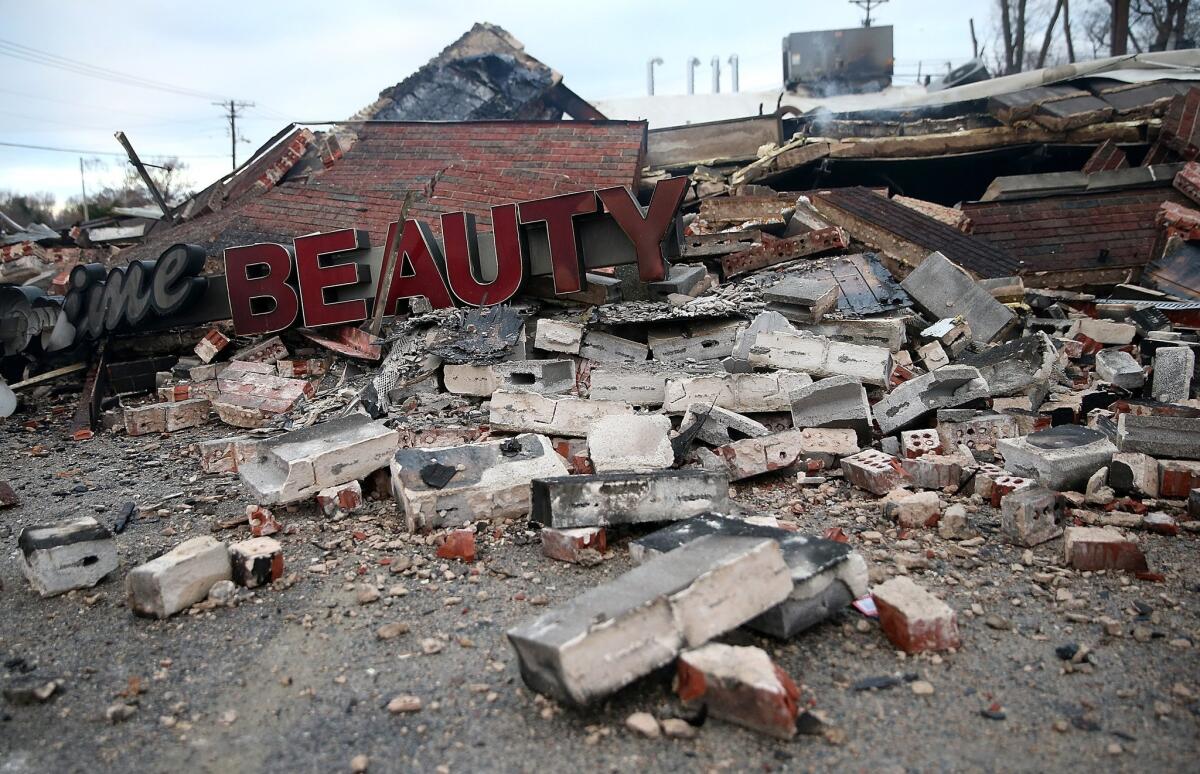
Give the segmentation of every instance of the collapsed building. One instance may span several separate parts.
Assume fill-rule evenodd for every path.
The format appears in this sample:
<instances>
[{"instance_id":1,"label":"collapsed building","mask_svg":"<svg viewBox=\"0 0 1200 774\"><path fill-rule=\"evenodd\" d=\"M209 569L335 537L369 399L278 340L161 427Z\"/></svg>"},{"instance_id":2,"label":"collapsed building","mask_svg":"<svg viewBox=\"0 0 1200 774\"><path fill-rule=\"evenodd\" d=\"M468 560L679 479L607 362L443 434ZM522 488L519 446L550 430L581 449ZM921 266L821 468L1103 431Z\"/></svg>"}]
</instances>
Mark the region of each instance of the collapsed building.
<instances>
[{"instance_id":1,"label":"collapsed building","mask_svg":"<svg viewBox=\"0 0 1200 774\"><path fill-rule=\"evenodd\" d=\"M1192 88L1195 53L1129 57L937 91L925 104L864 112L780 114L649 130L645 122L603 119L500 28L480 25L356 117L320 132L289 126L234 173L184 203L167 223L115 257L158 281L150 265L182 250L194 261L203 310L180 302L143 326L102 294L70 302L79 269L58 273L42 291L1 295L11 423L49 397L52 379L82 379L79 402L54 427L83 444L108 434L187 438L196 468L241 481L244 541L194 537L128 572L129 608L159 618L283 583L292 547L279 542L280 520L335 519L370 508L390 509L443 558L468 563L505 547L490 537L495 524L531 525L546 559L592 567L625 553L639 565L507 631L525 685L565 705L590 705L663 667L674 665L678 699L720 718L789 740L805 715L796 684L763 651L714 641L738 627L797 644L820 623L854 609L901 652L951 654L965 645L959 619L919 553L887 566L867 563L880 534L867 526L802 534L784 518L748 509L746 495L765 483L858 504L903 538L926 533L968 552L985 539L1039 551L1062 572L1123 572L1145 584L1164 580L1144 539L1200 531L1200 408L1194 380L1200 295L1194 252L1200 236L1200 89ZM26 527L18 540L22 570L42 596L93 586L115 571L112 530L94 519ZM287 322L248 334L239 324L276 313L287 293L237 290L279 272L303 301ZM506 253L522 268L508 293L468 305L462 289L500 284ZM261 258L225 273L238 249L279 245L280 264ZM114 324L89 337L87 314L71 304L114 309ZM364 302L331 326L308 324L312 311ZM640 244L629 225L665 215L663 232ZM33 338L69 324L82 332L59 348ZM350 231L349 245L321 251L303 240ZM630 717L631 729L658 734L658 720ZM417 277L425 284L395 298L389 289ZM489 235L470 240L463 225L468 217ZM624 212L617 188L639 197Z\"/></svg>"}]
</instances>

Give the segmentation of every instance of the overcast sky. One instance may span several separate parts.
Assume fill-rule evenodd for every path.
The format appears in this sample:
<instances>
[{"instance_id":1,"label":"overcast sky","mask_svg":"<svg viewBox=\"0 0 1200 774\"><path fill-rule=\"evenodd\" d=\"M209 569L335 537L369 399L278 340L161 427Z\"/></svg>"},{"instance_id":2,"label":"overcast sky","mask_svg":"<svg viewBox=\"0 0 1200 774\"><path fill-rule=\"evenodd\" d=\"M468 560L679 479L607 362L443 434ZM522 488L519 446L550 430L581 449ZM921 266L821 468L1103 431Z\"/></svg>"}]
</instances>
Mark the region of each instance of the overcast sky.
<instances>
[{"instance_id":1,"label":"overcast sky","mask_svg":"<svg viewBox=\"0 0 1200 774\"><path fill-rule=\"evenodd\" d=\"M657 77L658 94L684 93L687 58L698 56L697 90L709 89L711 57L738 54L742 91L777 88L781 82L781 39L787 32L856 26L862 11L844 0L801 0L789 3L742 0L563 2L444 0L440 2L291 1L287 2L49 2L5 2L0 41L210 95L256 102L238 125L247 142L238 144L241 159L291 120L315 121L345 118L374 100L380 90L397 83L480 20L501 25L525 44L526 51L563 74L567 84L586 99L644 95L646 60L655 55L666 60ZM211 99L130 86L0 55L0 142L120 153L112 132L123 129L143 158L176 154L189 165L188 178L198 189L229 169L228 125ZM944 72L946 60L960 64L971 56L968 20L973 16L983 44L990 41L993 0L892 0L875 12L878 24L894 24L897 82L913 82L920 60L924 71ZM61 201L80 192L79 154L0 147L0 190L53 192ZM88 164L87 184L94 189L122 175L122 160L114 155Z\"/></svg>"}]
</instances>

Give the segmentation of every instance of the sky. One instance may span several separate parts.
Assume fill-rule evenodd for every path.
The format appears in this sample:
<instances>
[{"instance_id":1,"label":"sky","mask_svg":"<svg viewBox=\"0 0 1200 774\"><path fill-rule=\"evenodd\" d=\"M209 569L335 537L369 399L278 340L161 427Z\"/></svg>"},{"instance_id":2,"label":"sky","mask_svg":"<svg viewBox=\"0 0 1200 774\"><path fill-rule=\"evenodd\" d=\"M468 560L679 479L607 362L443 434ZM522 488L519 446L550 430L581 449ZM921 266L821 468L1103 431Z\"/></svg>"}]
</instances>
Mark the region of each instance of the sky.
<instances>
[{"instance_id":1,"label":"sky","mask_svg":"<svg viewBox=\"0 0 1200 774\"><path fill-rule=\"evenodd\" d=\"M422 65L479 20L499 24L524 43L526 51L563 74L566 84L587 100L644 95L647 59L663 57L656 76L657 94L684 94L687 62L694 55L703 63L696 73L697 92L710 90L712 56L721 56L724 88L728 90L728 55L738 55L741 91L773 89L781 86L781 39L789 32L858 26L863 11L843 0L801 0L797 2L609 0L605 3L449 0L439 2L350 0L170 3L127 0L119 3L0 0L0 142L73 149L71 153L0 146L0 190L54 193L60 204L81 191L80 157L87 161L83 179L91 191L122 178L126 161L113 133L121 129L146 162L175 155L188 165L187 179L198 190L230 169L228 122L214 100L231 98L255 103L238 122L240 161L290 121L315 122L347 118ZM917 71L945 73L947 61L959 65L972 56L968 20L974 18L981 45L991 42L993 0L891 0L873 12L877 24L894 25L897 83L913 83ZM170 86L189 93L144 88L39 64L2 53L33 49L38 60L47 54Z\"/></svg>"}]
</instances>

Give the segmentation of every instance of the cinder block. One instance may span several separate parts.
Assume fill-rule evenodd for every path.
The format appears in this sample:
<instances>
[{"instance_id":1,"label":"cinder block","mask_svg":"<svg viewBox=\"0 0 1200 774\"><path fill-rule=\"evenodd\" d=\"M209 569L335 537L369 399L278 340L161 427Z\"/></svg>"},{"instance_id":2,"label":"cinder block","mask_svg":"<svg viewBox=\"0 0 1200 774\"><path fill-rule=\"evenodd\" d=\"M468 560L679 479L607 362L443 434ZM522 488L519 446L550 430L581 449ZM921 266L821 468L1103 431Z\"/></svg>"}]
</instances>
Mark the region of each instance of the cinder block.
<instances>
[{"instance_id":1,"label":"cinder block","mask_svg":"<svg viewBox=\"0 0 1200 774\"><path fill-rule=\"evenodd\" d=\"M1119 349L1104 349L1095 354L1095 368L1097 376L1103 381L1124 389L1133 390L1142 387L1145 381L1145 374L1141 365L1128 353Z\"/></svg>"},{"instance_id":2,"label":"cinder block","mask_svg":"<svg viewBox=\"0 0 1200 774\"><path fill-rule=\"evenodd\" d=\"M764 367L802 372L818 378L840 375L855 377L866 383L881 386L887 385L892 369L891 351L886 348L847 343L805 333L775 332L763 332L758 334L750 351L748 360L753 367Z\"/></svg>"},{"instance_id":3,"label":"cinder block","mask_svg":"<svg viewBox=\"0 0 1200 774\"><path fill-rule=\"evenodd\" d=\"M671 295L695 296L709 286L711 282L706 266L702 265L673 264L669 268L668 275L665 280L647 283L647 291L650 297L662 301L667 301Z\"/></svg>"},{"instance_id":4,"label":"cinder block","mask_svg":"<svg viewBox=\"0 0 1200 774\"><path fill-rule=\"evenodd\" d=\"M1168 416L1141 416L1123 412L1118 418L1117 433L1117 443L1121 452L1139 452L1159 458L1182 459L1200 459L1200 418Z\"/></svg>"},{"instance_id":5,"label":"cinder block","mask_svg":"<svg viewBox=\"0 0 1200 774\"><path fill-rule=\"evenodd\" d=\"M672 377L667 380L664 390L663 410L670 413L683 413L694 403L710 405L741 413L764 413L786 411L790 408L790 396L794 391L811 383L812 379L806 374L784 371L766 373L725 373Z\"/></svg>"},{"instance_id":6,"label":"cinder block","mask_svg":"<svg viewBox=\"0 0 1200 774\"><path fill-rule=\"evenodd\" d=\"M50 597L76 589L93 587L117 567L118 561L115 544L109 530L90 516L45 525L24 527L18 535L18 561L23 574L37 593L43 597Z\"/></svg>"},{"instance_id":7,"label":"cinder block","mask_svg":"<svg viewBox=\"0 0 1200 774\"><path fill-rule=\"evenodd\" d=\"M834 376L797 388L789 394L790 408L794 426L798 428L813 427L850 428L856 432L859 443L864 445L870 442L873 423L873 417L862 382L855 378L844 376Z\"/></svg>"},{"instance_id":8,"label":"cinder block","mask_svg":"<svg viewBox=\"0 0 1200 774\"><path fill-rule=\"evenodd\" d=\"M720 320L713 322L677 324L655 328L646 335L653 359L666 363L683 363L689 361L705 361L718 360L732 355L739 332L746 327L745 323Z\"/></svg>"},{"instance_id":9,"label":"cinder block","mask_svg":"<svg viewBox=\"0 0 1200 774\"><path fill-rule=\"evenodd\" d=\"M542 394L560 394L572 391L575 386L575 365L573 361L566 359L560 360L524 360L508 361L496 364L492 368L500 389L519 390Z\"/></svg>"},{"instance_id":10,"label":"cinder block","mask_svg":"<svg viewBox=\"0 0 1200 774\"><path fill-rule=\"evenodd\" d=\"M214 583L232 579L232 570L229 552L224 544L209 535L187 540L165 554L131 570L126 579L129 606L136 614L166 618L206 598Z\"/></svg>"},{"instance_id":11,"label":"cinder block","mask_svg":"<svg viewBox=\"0 0 1200 774\"><path fill-rule=\"evenodd\" d=\"M715 446L727 444L742 438L754 438L768 434L770 430L764 425L746 416L715 406L707 404L693 403L689 407L681 423L681 431L701 422L699 431L696 437L699 441Z\"/></svg>"},{"instance_id":12,"label":"cinder block","mask_svg":"<svg viewBox=\"0 0 1200 774\"><path fill-rule=\"evenodd\" d=\"M748 327L739 332L732 354L723 363L726 370L732 373L748 373L752 371L749 361L749 353L759 332L797 332L794 326L778 312L770 311L758 313Z\"/></svg>"},{"instance_id":13,"label":"cinder block","mask_svg":"<svg viewBox=\"0 0 1200 774\"><path fill-rule=\"evenodd\" d=\"M667 470L648 473L618 473L542 478L532 481L532 520L547 526L559 529L682 520L703 513L729 510L732 506L728 496L729 478L723 473L699 470Z\"/></svg>"},{"instance_id":14,"label":"cinder block","mask_svg":"<svg viewBox=\"0 0 1200 774\"><path fill-rule=\"evenodd\" d=\"M457 446L427 449L415 448L399 449L390 463L393 494L404 510L410 531L425 531L443 526L457 526L480 519L526 516L530 508L530 482L535 479L567 475L566 465L545 436L525 434L512 438Z\"/></svg>"},{"instance_id":15,"label":"cinder block","mask_svg":"<svg viewBox=\"0 0 1200 774\"><path fill-rule=\"evenodd\" d=\"M1067 527L1064 532L1065 561L1068 566L1081 571L1119 570L1136 573L1149 571L1143 552L1138 546L1115 529L1091 527Z\"/></svg>"},{"instance_id":16,"label":"cinder block","mask_svg":"<svg viewBox=\"0 0 1200 774\"><path fill-rule=\"evenodd\" d=\"M957 649L961 644L955 613L947 604L905 576L899 576L889 580L872 590L878 612L881 627L893 645L907 653Z\"/></svg>"},{"instance_id":17,"label":"cinder block","mask_svg":"<svg viewBox=\"0 0 1200 774\"><path fill-rule=\"evenodd\" d=\"M1017 322L1015 314L974 281L967 273L939 252L933 252L901 282L902 288L922 307L938 319L962 316L968 323L973 340L986 343L994 340Z\"/></svg>"},{"instance_id":18,"label":"cinder block","mask_svg":"<svg viewBox=\"0 0 1200 774\"><path fill-rule=\"evenodd\" d=\"M257 537L229 545L229 553L233 582L248 589L267 585L283 577L284 561L282 546L277 540L269 537Z\"/></svg>"},{"instance_id":19,"label":"cinder block","mask_svg":"<svg viewBox=\"0 0 1200 774\"><path fill-rule=\"evenodd\" d=\"M598 331L589 331L584 336L579 352L580 356L586 359L599 362L617 363L628 362L641 362L647 359L649 352L649 348L643 344Z\"/></svg>"},{"instance_id":20,"label":"cinder block","mask_svg":"<svg viewBox=\"0 0 1200 774\"><path fill-rule=\"evenodd\" d=\"M963 406L974 401L981 401L990 397L987 382L982 378L978 369L971 366L950 365L909 380L896 387L872 407L873 416L883 434L888 435L913 424L925 417L929 412L944 408Z\"/></svg>"},{"instance_id":21,"label":"cinder block","mask_svg":"<svg viewBox=\"0 0 1200 774\"><path fill-rule=\"evenodd\" d=\"M678 696L686 707L706 707L708 715L781 739L791 739L796 732L801 696L799 689L791 678L771 661L766 652L756 647L740 647L717 643L711 643L699 648L683 652L678 659L675 685Z\"/></svg>"},{"instance_id":22,"label":"cinder block","mask_svg":"<svg viewBox=\"0 0 1200 774\"><path fill-rule=\"evenodd\" d=\"M387 466L398 444L398 433L382 424L373 422L365 415L355 414L307 427L258 444L252 456L239 464L239 475L258 501L265 504L298 502L314 495L321 490L366 477L376 470Z\"/></svg>"},{"instance_id":23,"label":"cinder block","mask_svg":"<svg viewBox=\"0 0 1200 774\"><path fill-rule=\"evenodd\" d=\"M1059 491L1074 489L1081 491L1090 476L1097 470L1108 465L1117 449L1101 432L1077 425L1061 425L1015 439L1001 439L997 441L997 452L1003 456L1006 469L1018 475L1035 478L1046 487Z\"/></svg>"},{"instance_id":24,"label":"cinder block","mask_svg":"<svg viewBox=\"0 0 1200 774\"><path fill-rule=\"evenodd\" d=\"M593 467L598 473L622 470L639 471L665 469L674 465L674 451L668 434L672 429L672 423L668 417L661 415L631 415L627 416L605 416L594 423L587 436L588 448Z\"/></svg>"},{"instance_id":25,"label":"cinder block","mask_svg":"<svg viewBox=\"0 0 1200 774\"><path fill-rule=\"evenodd\" d=\"M765 290L763 294L768 310L778 312L790 321L805 324L819 323L824 315L833 309L837 302L839 290L832 278L825 279L813 277L788 277Z\"/></svg>"},{"instance_id":26,"label":"cinder block","mask_svg":"<svg viewBox=\"0 0 1200 774\"><path fill-rule=\"evenodd\" d=\"M537 321L534 343L535 348L547 351L575 354L579 354L585 330L583 325L568 321L542 318Z\"/></svg>"},{"instance_id":27,"label":"cinder block","mask_svg":"<svg viewBox=\"0 0 1200 774\"><path fill-rule=\"evenodd\" d=\"M918 349L918 354L921 362L928 371L932 371L943 366L950 364L950 358L945 351L939 342L935 341L924 345Z\"/></svg>"},{"instance_id":28,"label":"cinder block","mask_svg":"<svg viewBox=\"0 0 1200 774\"><path fill-rule=\"evenodd\" d=\"M665 390L668 379L681 376L683 372L635 365L631 363L624 367L602 366L591 370L589 395L592 399L616 401L628 403L638 406L653 407L661 406L665 399Z\"/></svg>"},{"instance_id":29,"label":"cinder block","mask_svg":"<svg viewBox=\"0 0 1200 774\"><path fill-rule=\"evenodd\" d=\"M1190 396L1192 379L1195 366L1195 355L1191 347L1160 347L1154 353L1152 392L1154 399L1170 403L1177 403L1187 400Z\"/></svg>"},{"instance_id":30,"label":"cinder block","mask_svg":"<svg viewBox=\"0 0 1200 774\"><path fill-rule=\"evenodd\" d=\"M1136 334L1136 326L1132 324L1100 319L1087 318L1079 321L1079 333L1094 341L1104 345L1116 345L1120 346L1130 344Z\"/></svg>"},{"instance_id":31,"label":"cinder block","mask_svg":"<svg viewBox=\"0 0 1200 774\"><path fill-rule=\"evenodd\" d=\"M841 459L841 468L847 480L853 485L877 495L883 495L903 484L907 478L897 458L876 450L867 448L854 455Z\"/></svg>"},{"instance_id":32,"label":"cinder block","mask_svg":"<svg viewBox=\"0 0 1200 774\"><path fill-rule=\"evenodd\" d=\"M568 704L582 705L611 693L662 666L669 664L683 648L696 646L755 617L787 598L793 585L779 545L770 539L706 536L649 561L614 580L590 590L530 622L506 633L518 656L522 676L528 687Z\"/></svg>"},{"instance_id":33,"label":"cinder block","mask_svg":"<svg viewBox=\"0 0 1200 774\"><path fill-rule=\"evenodd\" d=\"M532 392L501 390L493 394L489 407L489 422L493 430L509 432L532 432L558 436L585 437L602 418L615 416L632 417L635 412L630 404L609 400L590 400L567 396L556 397L540 395Z\"/></svg>"},{"instance_id":34,"label":"cinder block","mask_svg":"<svg viewBox=\"0 0 1200 774\"><path fill-rule=\"evenodd\" d=\"M499 379L491 366L466 364L460 365L446 363L442 367L443 381L446 391L453 394L480 397L485 397L489 396L498 389L500 383Z\"/></svg>"},{"instance_id":35,"label":"cinder block","mask_svg":"<svg viewBox=\"0 0 1200 774\"><path fill-rule=\"evenodd\" d=\"M565 562L586 565L599 564L606 549L606 530L602 527L584 527L568 529L557 529L545 526L541 531L542 553L547 557Z\"/></svg>"},{"instance_id":36,"label":"cinder block","mask_svg":"<svg viewBox=\"0 0 1200 774\"><path fill-rule=\"evenodd\" d=\"M1031 486L1012 492L1001 498L1001 531L1016 545L1030 547L1046 542L1062 534L1064 519L1060 494L1041 486Z\"/></svg>"}]
</instances>

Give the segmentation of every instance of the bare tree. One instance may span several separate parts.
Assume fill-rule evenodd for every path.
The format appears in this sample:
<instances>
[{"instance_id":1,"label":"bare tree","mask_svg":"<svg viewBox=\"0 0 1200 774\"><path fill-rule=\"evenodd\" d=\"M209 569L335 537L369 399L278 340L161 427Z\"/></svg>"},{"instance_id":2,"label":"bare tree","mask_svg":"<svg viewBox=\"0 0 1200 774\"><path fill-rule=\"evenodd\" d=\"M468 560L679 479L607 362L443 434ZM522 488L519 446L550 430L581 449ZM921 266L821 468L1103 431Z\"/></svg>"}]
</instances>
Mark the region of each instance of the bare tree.
<instances>
[{"instance_id":1,"label":"bare tree","mask_svg":"<svg viewBox=\"0 0 1200 774\"><path fill-rule=\"evenodd\" d=\"M1192 46L1200 31L1200 3L1194 3L1189 0L1130 0L1128 44L1134 53L1179 49ZM1102 56L1111 51L1112 0L1089 0L1082 8L1079 26L1091 48L1093 56Z\"/></svg>"}]
</instances>

